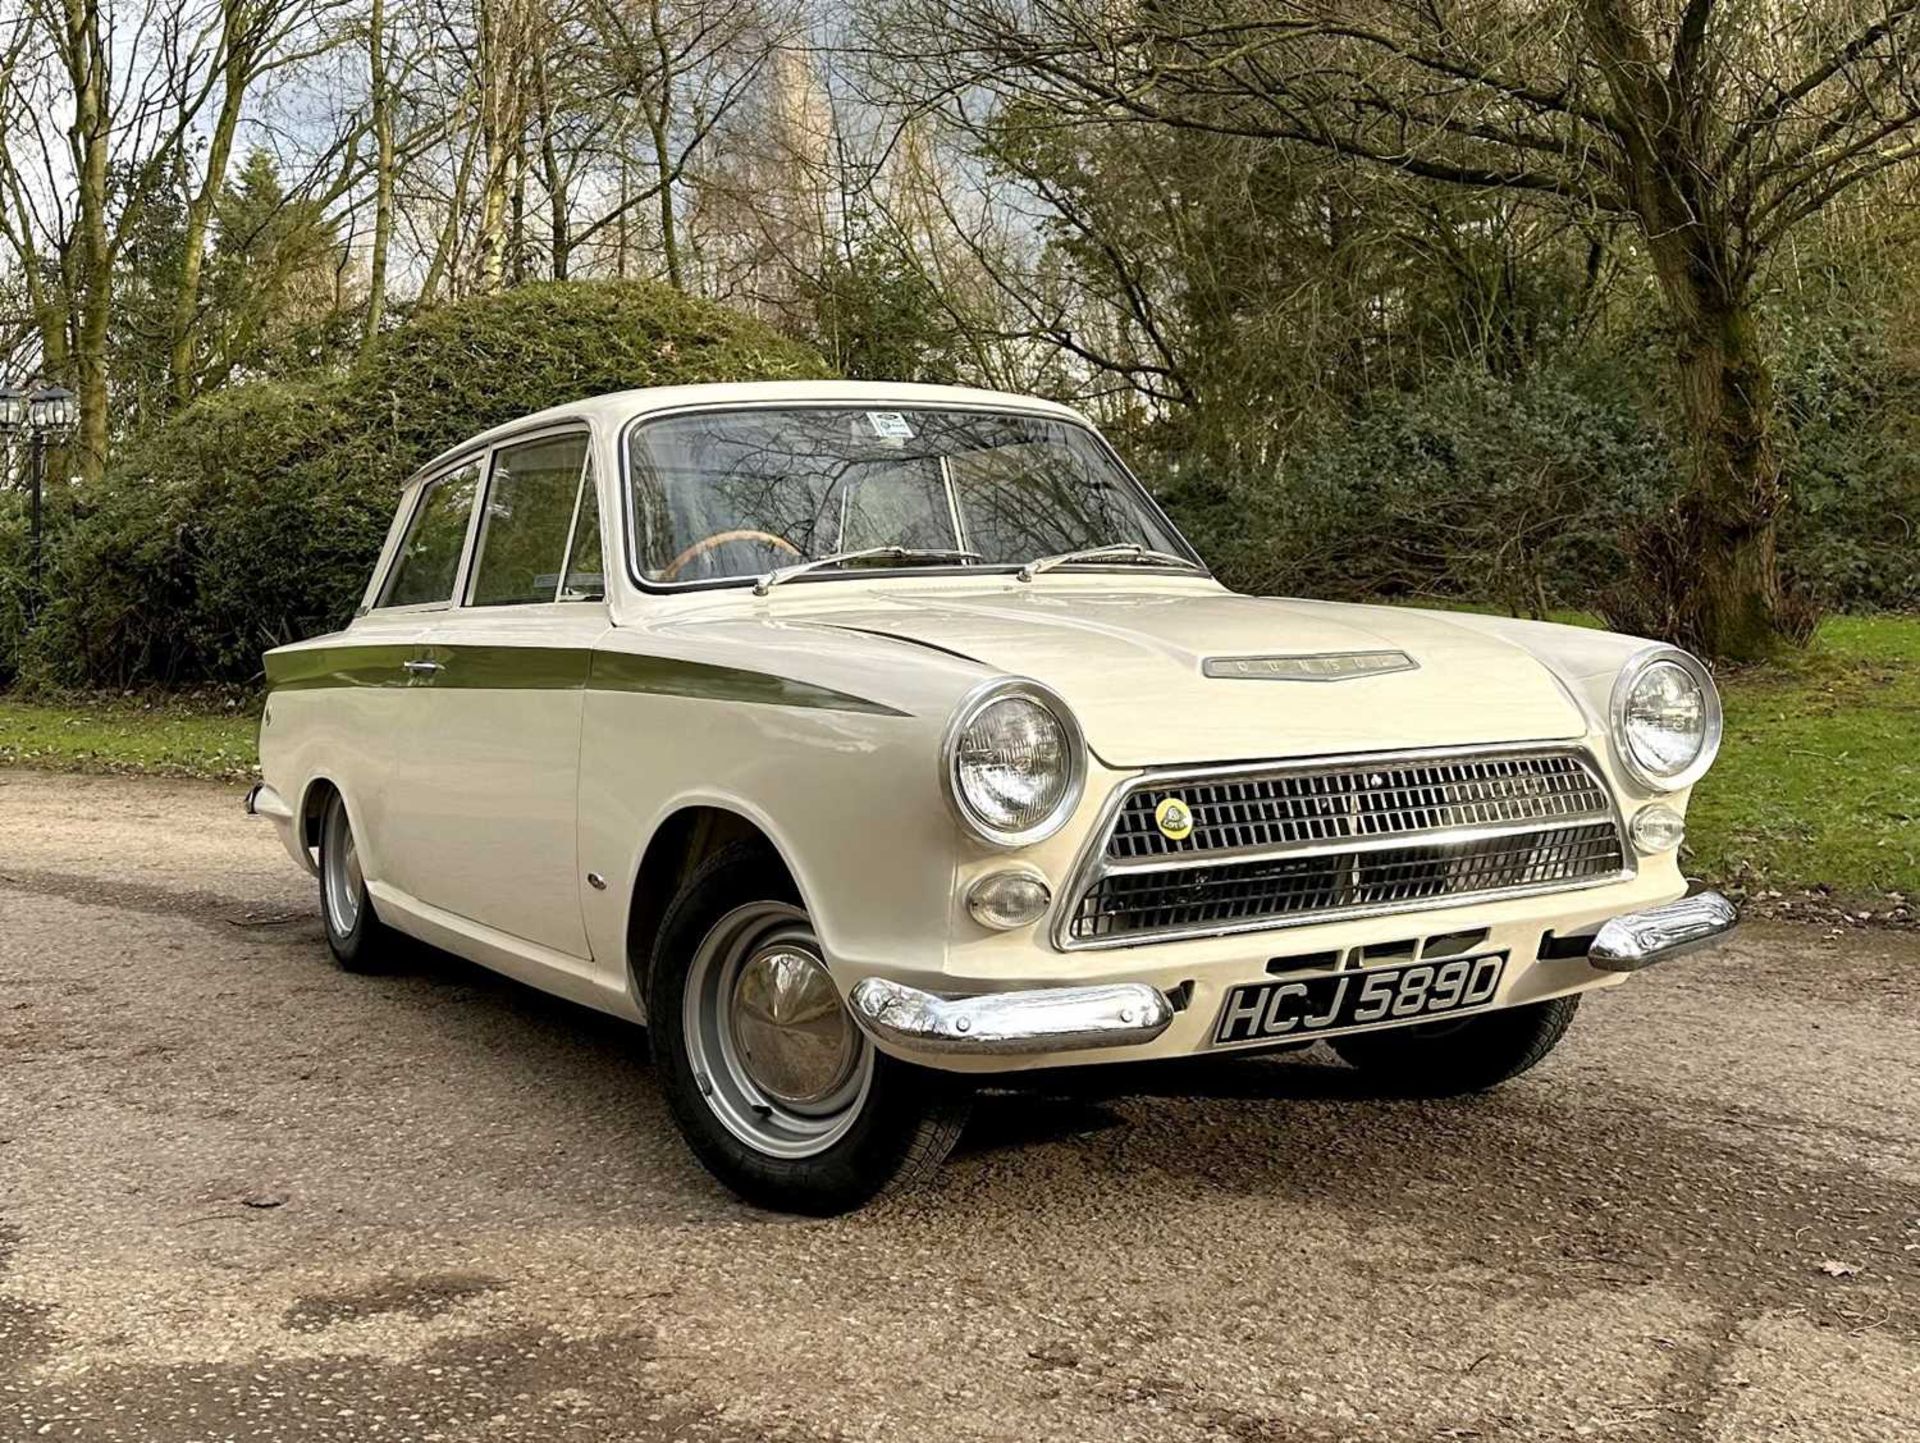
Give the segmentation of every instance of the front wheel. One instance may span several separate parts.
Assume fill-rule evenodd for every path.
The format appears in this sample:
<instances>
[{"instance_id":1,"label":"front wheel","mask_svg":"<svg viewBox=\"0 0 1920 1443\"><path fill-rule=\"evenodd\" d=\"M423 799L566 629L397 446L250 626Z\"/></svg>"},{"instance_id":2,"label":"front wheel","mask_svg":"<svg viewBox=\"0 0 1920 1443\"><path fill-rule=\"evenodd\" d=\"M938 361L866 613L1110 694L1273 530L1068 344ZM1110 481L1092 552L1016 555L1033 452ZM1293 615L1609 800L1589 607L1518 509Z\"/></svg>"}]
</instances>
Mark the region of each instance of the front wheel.
<instances>
[{"instance_id":1,"label":"front wheel","mask_svg":"<svg viewBox=\"0 0 1920 1443\"><path fill-rule=\"evenodd\" d=\"M1517 1076L1538 1064L1564 1036L1578 1008L1578 995L1462 1018L1331 1039L1329 1043L1342 1059L1388 1091L1409 1096L1452 1096L1488 1090Z\"/></svg>"},{"instance_id":2,"label":"front wheel","mask_svg":"<svg viewBox=\"0 0 1920 1443\"><path fill-rule=\"evenodd\" d=\"M891 1187L911 1184L931 1174L956 1142L968 1109L964 1092L950 1080L880 1054L849 1014L828 971L814 930L782 868L761 849L736 846L698 867L667 910L652 959L649 1013L666 1098L696 1157L723 1183L749 1203L784 1211L826 1216L854 1209Z\"/></svg>"}]
</instances>

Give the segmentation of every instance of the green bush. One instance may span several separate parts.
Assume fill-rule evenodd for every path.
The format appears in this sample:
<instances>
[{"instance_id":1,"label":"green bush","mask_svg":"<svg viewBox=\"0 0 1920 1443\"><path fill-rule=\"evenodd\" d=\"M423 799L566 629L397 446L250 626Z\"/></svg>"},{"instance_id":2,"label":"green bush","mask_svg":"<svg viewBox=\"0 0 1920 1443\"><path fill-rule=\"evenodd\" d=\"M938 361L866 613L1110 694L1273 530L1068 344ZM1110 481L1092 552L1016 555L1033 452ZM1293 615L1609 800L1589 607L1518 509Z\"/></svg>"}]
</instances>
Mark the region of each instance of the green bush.
<instances>
[{"instance_id":1,"label":"green bush","mask_svg":"<svg viewBox=\"0 0 1920 1443\"><path fill-rule=\"evenodd\" d=\"M1790 582L1847 611L1920 609L1920 368L1890 346L1889 328L1844 315L1794 327L1777 381L1794 440L1788 468L1793 503L1781 524L1781 565Z\"/></svg>"},{"instance_id":2,"label":"green bush","mask_svg":"<svg viewBox=\"0 0 1920 1443\"><path fill-rule=\"evenodd\" d=\"M1428 594L1497 602L1520 614L1582 604L1621 567L1620 537L1631 522L1664 504L1674 483L1665 436L1645 420L1631 398L1593 376L1547 372L1503 379L1470 364L1440 376L1415 391L1378 393L1366 407L1299 446L1277 476L1229 484L1183 477L1163 497L1224 579L1242 589L1354 599Z\"/></svg>"},{"instance_id":3,"label":"green bush","mask_svg":"<svg viewBox=\"0 0 1920 1443\"><path fill-rule=\"evenodd\" d=\"M398 484L435 454L482 429L561 402L633 387L714 381L819 377L827 372L818 356L747 317L649 283L574 282L534 285L425 312L389 335L354 374L314 384L250 383L214 393L122 447L108 476L48 546L46 606L24 638L12 627L21 680L62 687L244 682L257 674L263 649L340 626L351 615L386 530ZM0 517L0 648L8 644L7 534Z\"/></svg>"},{"instance_id":4,"label":"green bush","mask_svg":"<svg viewBox=\"0 0 1920 1443\"><path fill-rule=\"evenodd\" d=\"M1224 580L1241 589L1351 599L1421 595L1491 602L1520 614L1600 606L1623 625L1652 624L1618 608L1633 549L1666 536L1683 479L1675 446L1627 365L1616 355L1579 367L1545 367L1502 378L1468 363L1413 388L1378 391L1264 472L1178 460L1143 467L1169 509ZM1810 624L1817 605L1861 612L1920 609L1920 375L1889 350L1882 331L1839 325L1787 336L1778 384L1792 442L1785 459L1792 501L1780 525L1781 570L1802 625Z\"/></svg>"}]
</instances>

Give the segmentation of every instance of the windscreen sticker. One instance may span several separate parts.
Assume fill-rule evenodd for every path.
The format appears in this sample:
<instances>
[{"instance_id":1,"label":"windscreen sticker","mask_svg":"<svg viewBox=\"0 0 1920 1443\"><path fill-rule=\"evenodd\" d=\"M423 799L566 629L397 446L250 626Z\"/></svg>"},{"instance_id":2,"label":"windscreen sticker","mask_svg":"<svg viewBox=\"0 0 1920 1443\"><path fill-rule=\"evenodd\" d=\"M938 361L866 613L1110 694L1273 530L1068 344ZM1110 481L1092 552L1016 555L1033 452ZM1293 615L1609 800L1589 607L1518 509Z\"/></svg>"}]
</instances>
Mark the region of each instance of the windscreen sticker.
<instances>
[{"instance_id":1,"label":"windscreen sticker","mask_svg":"<svg viewBox=\"0 0 1920 1443\"><path fill-rule=\"evenodd\" d=\"M905 440L913 438L913 430L903 414L895 412L868 412L867 417L877 437L888 439L896 439Z\"/></svg>"}]
</instances>

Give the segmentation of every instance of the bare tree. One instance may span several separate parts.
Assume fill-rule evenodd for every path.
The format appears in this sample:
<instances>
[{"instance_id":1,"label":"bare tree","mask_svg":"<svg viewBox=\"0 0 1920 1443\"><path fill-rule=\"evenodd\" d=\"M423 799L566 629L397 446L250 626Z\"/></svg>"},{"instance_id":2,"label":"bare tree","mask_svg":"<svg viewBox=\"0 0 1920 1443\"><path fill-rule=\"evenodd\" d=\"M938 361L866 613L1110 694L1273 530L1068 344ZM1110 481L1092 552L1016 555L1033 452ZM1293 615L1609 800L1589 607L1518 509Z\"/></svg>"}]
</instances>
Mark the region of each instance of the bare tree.
<instances>
[{"instance_id":1,"label":"bare tree","mask_svg":"<svg viewBox=\"0 0 1920 1443\"><path fill-rule=\"evenodd\" d=\"M364 358L378 339L384 315L393 228L396 158L392 81L389 69L389 26L385 0L371 0L367 20L367 53L369 77L369 118L374 144L374 223L369 262L367 309L362 331L361 354Z\"/></svg>"},{"instance_id":2,"label":"bare tree","mask_svg":"<svg viewBox=\"0 0 1920 1443\"><path fill-rule=\"evenodd\" d=\"M1756 321L1756 274L1765 259L1796 226L1856 186L1920 154L1920 76L1910 48L1920 24L1920 0L1817 0L1789 7L1732 0L1204 0L1172 6L1117 0L909 0L890 30L897 61L933 70L935 94L951 98L986 92L1028 100L1038 124L1135 123L1215 132L1307 146L1447 185L1518 192L1634 228L1665 300L1691 461L1689 493L1675 521L1692 574L1669 576L1672 629L1718 655L1744 659L1769 652L1784 626L1774 538L1786 491L1770 375Z\"/></svg>"},{"instance_id":3,"label":"bare tree","mask_svg":"<svg viewBox=\"0 0 1920 1443\"><path fill-rule=\"evenodd\" d=\"M785 0L598 0L591 10L593 32L608 80L606 102L629 111L652 182L637 189L623 182L616 202L570 237L575 250L614 227L624 227L630 213L651 202L667 281L680 290L692 287L681 195L689 176L736 111L751 97L792 33L796 18ZM624 126L614 134L617 147L627 132Z\"/></svg>"},{"instance_id":4,"label":"bare tree","mask_svg":"<svg viewBox=\"0 0 1920 1443\"><path fill-rule=\"evenodd\" d=\"M176 404L190 399L195 389L195 327L199 310L209 227L217 199L226 180L235 140L254 87L268 77L336 47L339 42L326 26L331 13L342 8L349 0L214 0L214 13L207 27L215 34L207 72L219 95L199 184L192 192L185 212L180 273L175 289L168 335L170 388Z\"/></svg>"},{"instance_id":5,"label":"bare tree","mask_svg":"<svg viewBox=\"0 0 1920 1443\"><path fill-rule=\"evenodd\" d=\"M526 133L536 53L544 41L545 17L533 0L475 0L475 64L481 156L478 229L473 263L476 288L482 292L500 289L506 278L509 247L509 210L524 170Z\"/></svg>"}]
</instances>

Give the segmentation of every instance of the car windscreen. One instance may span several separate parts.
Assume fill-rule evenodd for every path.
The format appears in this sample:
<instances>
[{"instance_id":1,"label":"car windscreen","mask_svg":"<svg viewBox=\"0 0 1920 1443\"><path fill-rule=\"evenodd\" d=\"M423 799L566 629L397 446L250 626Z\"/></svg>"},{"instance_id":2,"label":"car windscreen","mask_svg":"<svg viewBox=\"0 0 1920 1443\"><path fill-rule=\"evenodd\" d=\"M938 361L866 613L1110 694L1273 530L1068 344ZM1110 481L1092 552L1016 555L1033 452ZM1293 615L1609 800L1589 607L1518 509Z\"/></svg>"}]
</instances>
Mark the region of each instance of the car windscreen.
<instances>
[{"instance_id":1,"label":"car windscreen","mask_svg":"<svg viewBox=\"0 0 1920 1443\"><path fill-rule=\"evenodd\" d=\"M683 583L755 576L774 568L843 552L881 547L976 553L975 566L1014 566L1051 553L1126 543L1187 556L1191 552L1086 428L1045 416L965 410L794 407L694 413L642 423L628 433L628 481L640 574L650 582Z\"/></svg>"}]
</instances>

